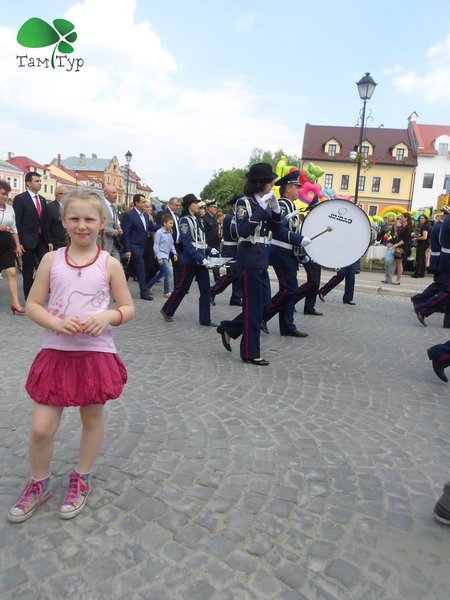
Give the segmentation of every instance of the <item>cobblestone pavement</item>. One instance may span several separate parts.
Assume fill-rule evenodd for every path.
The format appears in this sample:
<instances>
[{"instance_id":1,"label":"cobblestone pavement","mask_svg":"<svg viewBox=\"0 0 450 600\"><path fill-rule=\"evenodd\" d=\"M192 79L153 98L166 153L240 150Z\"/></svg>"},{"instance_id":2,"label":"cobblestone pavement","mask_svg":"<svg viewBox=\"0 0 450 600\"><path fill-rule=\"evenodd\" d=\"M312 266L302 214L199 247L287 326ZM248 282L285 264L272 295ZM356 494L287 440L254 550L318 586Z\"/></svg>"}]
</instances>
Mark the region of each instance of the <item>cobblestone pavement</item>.
<instances>
[{"instance_id":1,"label":"cobblestone pavement","mask_svg":"<svg viewBox=\"0 0 450 600\"><path fill-rule=\"evenodd\" d=\"M323 317L296 316L298 328L311 333L308 339L280 338L275 320L269 324L271 334L262 338L262 355L272 363L261 369L241 363L236 341L231 354L225 351L215 330L197 325L197 294L194 288L182 304L173 323L165 323L158 312L163 302L162 289L153 303L136 300L137 318L116 332L116 342L129 372L129 382L121 399L108 403L107 437L95 469L93 491L84 512L72 521L62 522L57 515L69 473L76 460L80 429L77 409L66 410L55 446L53 495L29 521L15 526L7 522L6 513L28 475L27 446L31 406L23 387L27 371L39 347L39 327L9 312L5 281L0 282L0 318L3 346L0 395L0 454L3 470L0 482L0 598L6 599L152 600L321 600L432 599L449 600L450 529L433 521L432 510L444 482L450 478L450 388L436 378L425 353L428 346L448 339L440 314L429 317L427 329L418 324L407 296L410 289L421 289L427 282L404 279L401 286L387 290L380 286L380 271L358 275L357 306L342 305L341 292L333 291L319 307ZM211 312L215 322L235 312L224 292ZM136 284L130 284L134 297L138 297Z\"/></svg>"}]
</instances>

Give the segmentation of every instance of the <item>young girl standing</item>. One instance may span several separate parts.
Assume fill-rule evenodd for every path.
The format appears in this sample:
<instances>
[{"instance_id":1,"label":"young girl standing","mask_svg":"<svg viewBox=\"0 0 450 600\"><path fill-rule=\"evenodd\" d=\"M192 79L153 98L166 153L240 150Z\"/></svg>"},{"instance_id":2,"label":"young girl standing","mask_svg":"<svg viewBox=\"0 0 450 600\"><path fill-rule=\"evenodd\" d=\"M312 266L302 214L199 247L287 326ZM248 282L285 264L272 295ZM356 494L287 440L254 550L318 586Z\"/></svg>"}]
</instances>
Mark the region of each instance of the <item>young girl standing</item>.
<instances>
[{"instance_id":1,"label":"young girl standing","mask_svg":"<svg viewBox=\"0 0 450 600\"><path fill-rule=\"evenodd\" d=\"M127 378L126 370L116 351L112 336L112 326L118 326L134 317L135 311L122 268L119 262L97 246L96 240L105 223L102 201L95 193L88 191L77 191L69 194L63 203L62 221L70 239L69 246L46 254L39 266L34 284L27 299L26 312L31 319L44 328L43 347L32 364L25 387L34 402L29 448L32 479L25 487L20 497L7 514L11 522L21 522L31 517L39 506L50 496L50 463L53 452L53 442L65 406L79 406L82 430L78 464L71 474L68 492L58 514L62 519L69 519L78 515L83 509L91 489L90 473L104 437L103 407L106 401L119 397ZM109 310L110 292L117 306Z\"/></svg>"}]
</instances>

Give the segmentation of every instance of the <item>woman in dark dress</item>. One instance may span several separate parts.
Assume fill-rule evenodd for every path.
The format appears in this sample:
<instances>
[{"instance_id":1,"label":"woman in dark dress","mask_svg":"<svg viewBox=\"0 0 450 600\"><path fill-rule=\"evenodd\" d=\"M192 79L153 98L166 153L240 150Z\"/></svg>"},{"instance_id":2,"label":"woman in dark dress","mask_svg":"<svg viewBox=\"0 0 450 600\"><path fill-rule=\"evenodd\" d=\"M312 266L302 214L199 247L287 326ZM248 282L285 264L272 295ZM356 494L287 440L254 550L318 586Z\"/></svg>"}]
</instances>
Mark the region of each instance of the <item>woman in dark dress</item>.
<instances>
[{"instance_id":1,"label":"woman in dark dress","mask_svg":"<svg viewBox=\"0 0 450 600\"><path fill-rule=\"evenodd\" d=\"M412 235L417 243L416 252L416 260L415 271L412 277L417 278L421 278L425 277L426 267L426 261L425 259L426 251L429 245L429 237L430 227L428 218L424 215L419 216L419 230L418 234L413 233Z\"/></svg>"},{"instance_id":2,"label":"woman in dark dress","mask_svg":"<svg viewBox=\"0 0 450 600\"><path fill-rule=\"evenodd\" d=\"M406 261L410 254L411 250L411 235L413 230L411 217L409 213L400 214L400 226L397 228L396 241L394 245L394 249L399 248L403 250L402 256L395 256L396 281L392 285L400 285L400 283Z\"/></svg>"}]
</instances>

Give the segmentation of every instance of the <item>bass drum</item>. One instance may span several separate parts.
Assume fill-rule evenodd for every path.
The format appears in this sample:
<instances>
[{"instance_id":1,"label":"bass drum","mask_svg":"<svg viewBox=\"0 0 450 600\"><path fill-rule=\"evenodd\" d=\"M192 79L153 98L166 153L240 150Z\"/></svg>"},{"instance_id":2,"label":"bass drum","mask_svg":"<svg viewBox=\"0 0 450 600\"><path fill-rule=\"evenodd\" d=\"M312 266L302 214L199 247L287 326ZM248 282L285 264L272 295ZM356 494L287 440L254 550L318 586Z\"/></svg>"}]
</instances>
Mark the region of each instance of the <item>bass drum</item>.
<instances>
[{"instance_id":1,"label":"bass drum","mask_svg":"<svg viewBox=\"0 0 450 600\"><path fill-rule=\"evenodd\" d=\"M325 233L313 240L311 244L305 247L306 254L315 262L324 267L333 269L340 268L353 264L366 253L371 241L371 227L369 219L365 212L351 201L336 199L322 202L313 207L302 223L301 235L312 238L330 226L332 230Z\"/></svg>"}]
</instances>

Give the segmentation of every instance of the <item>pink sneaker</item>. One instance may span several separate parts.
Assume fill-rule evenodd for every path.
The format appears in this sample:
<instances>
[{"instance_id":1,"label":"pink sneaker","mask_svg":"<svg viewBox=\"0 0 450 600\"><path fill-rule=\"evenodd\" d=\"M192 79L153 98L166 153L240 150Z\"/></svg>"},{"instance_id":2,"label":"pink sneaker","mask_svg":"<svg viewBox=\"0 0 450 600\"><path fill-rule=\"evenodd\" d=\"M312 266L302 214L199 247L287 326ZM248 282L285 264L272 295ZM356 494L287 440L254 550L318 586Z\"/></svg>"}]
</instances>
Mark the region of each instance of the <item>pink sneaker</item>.
<instances>
[{"instance_id":1,"label":"pink sneaker","mask_svg":"<svg viewBox=\"0 0 450 600\"><path fill-rule=\"evenodd\" d=\"M50 489L50 475L46 478L41 480L33 480L25 486L19 499L10 509L8 513L8 521L15 523L20 523L30 518L41 504L49 498L52 492Z\"/></svg>"},{"instance_id":2,"label":"pink sneaker","mask_svg":"<svg viewBox=\"0 0 450 600\"><path fill-rule=\"evenodd\" d=\"M91 490L90 478L90 474L80 475L75 469L70 475L70 479L69 488L65 499L59 510L59 516L63 519L70 519L75 517L84 509L87 498Z\"/></svg>"}]
</instances>

